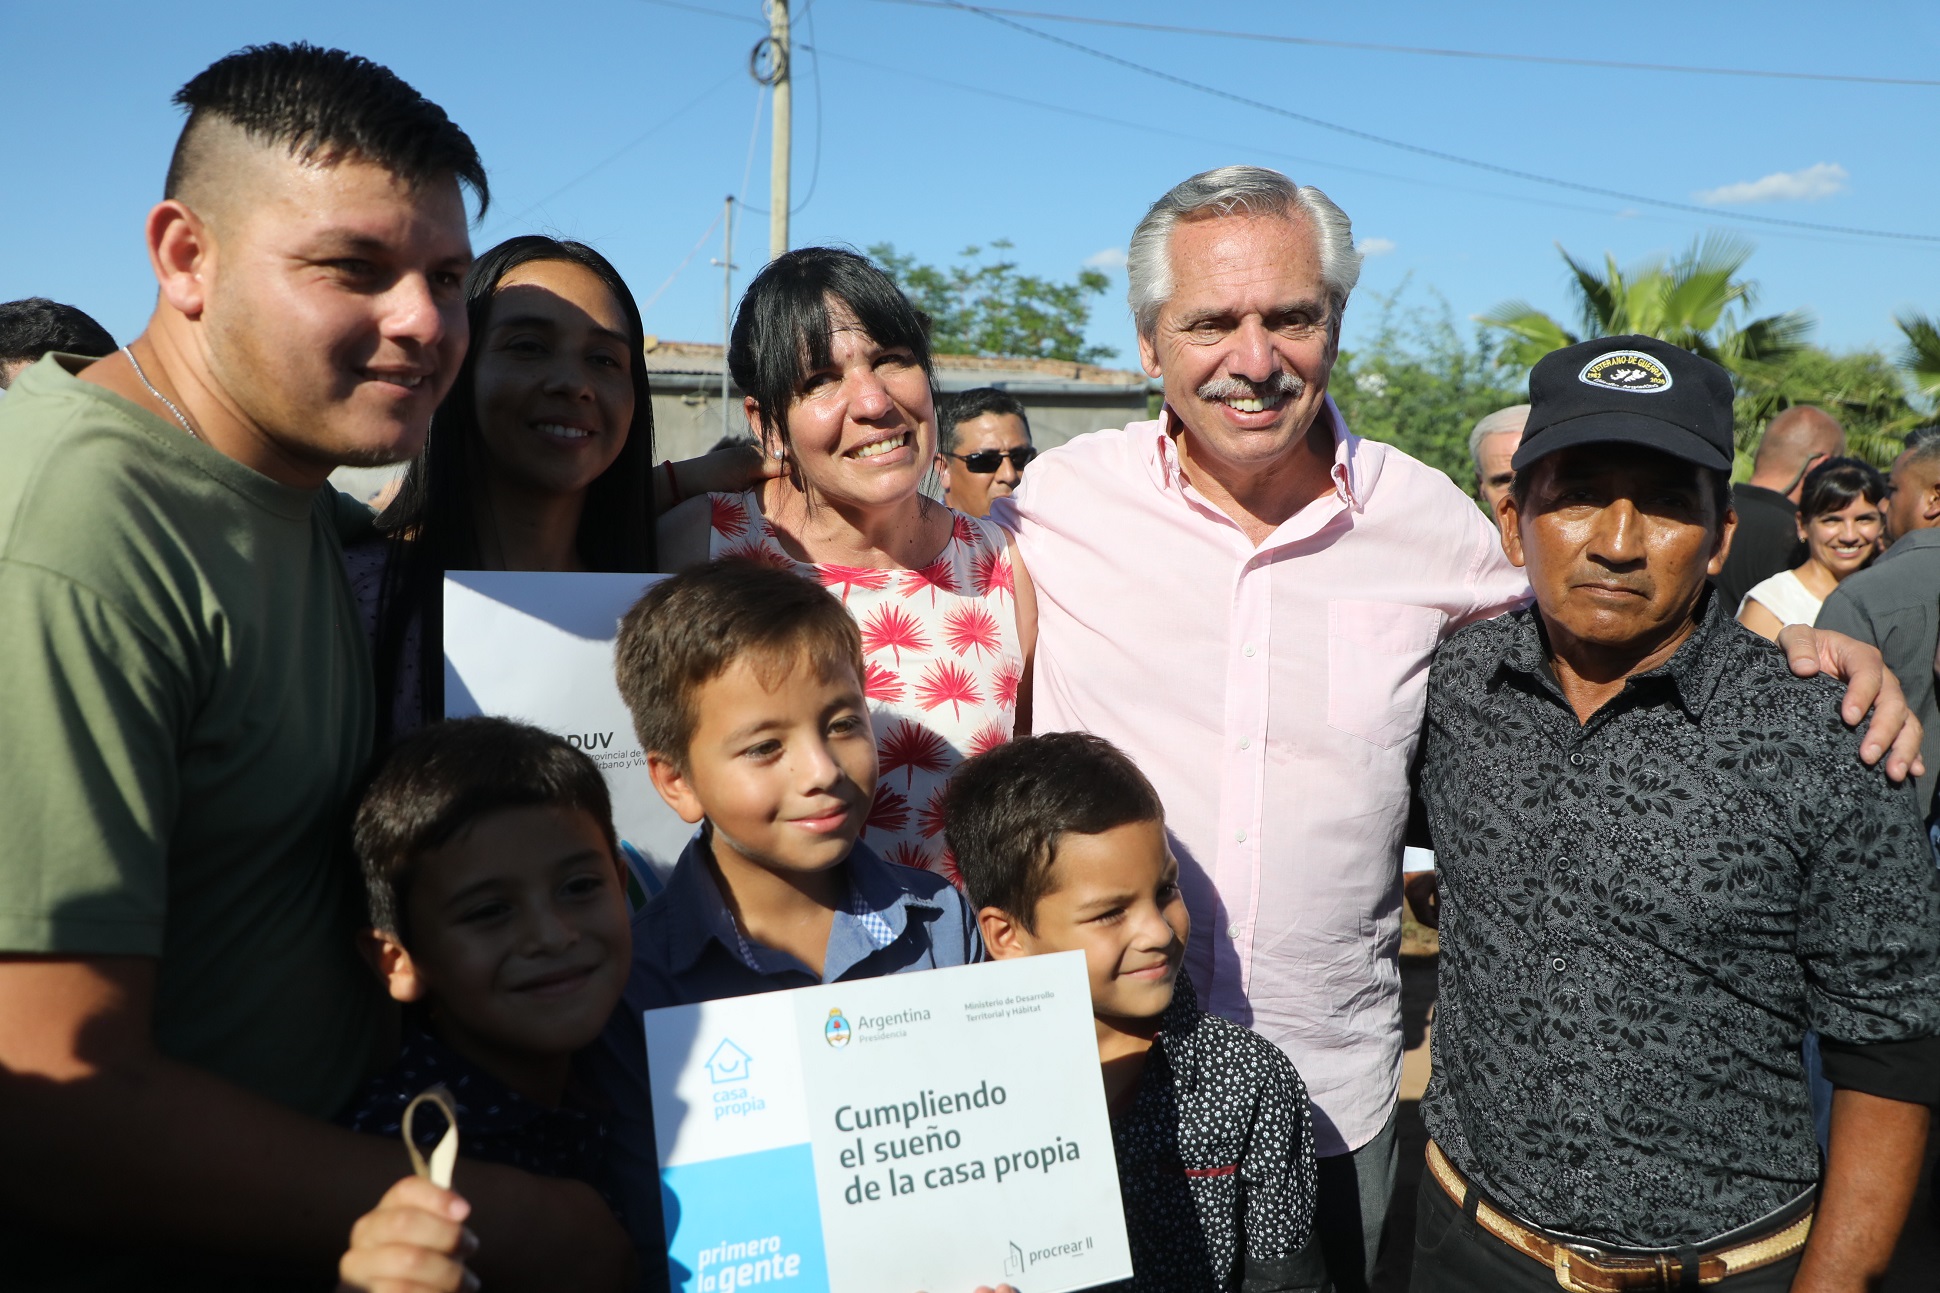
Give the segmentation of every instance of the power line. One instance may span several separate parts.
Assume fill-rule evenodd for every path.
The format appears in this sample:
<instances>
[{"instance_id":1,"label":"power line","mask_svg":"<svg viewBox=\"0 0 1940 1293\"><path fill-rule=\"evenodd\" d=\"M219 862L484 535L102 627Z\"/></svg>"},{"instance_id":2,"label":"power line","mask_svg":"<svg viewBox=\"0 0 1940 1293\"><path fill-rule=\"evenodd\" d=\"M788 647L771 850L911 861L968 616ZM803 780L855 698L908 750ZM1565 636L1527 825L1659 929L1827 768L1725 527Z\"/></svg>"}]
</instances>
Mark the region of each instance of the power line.
<instances>
[{"instance_id":1,"label":"power line","mask_svg":"<svg viewBox=\"0 0 1940 1293\"><path fill-rule=\"evenodd\" d=\"M822 156L822 88L818 48L812 41L815 28L813 22L814 0L809 0L801 15L802 20L807 23L811 34L811 42L795 42L794 48L809 52L813 65L816 99L816 137L814 159L807 194L790 208L790 215L801 213L813 198L819 183L819 173ZM679 0L642 0L643 3L700 14L736 23L756 26L766 30L767 24L761 20ZM768 209L756 207L738 199L736 204L751 212L768 215Z\"/></svg>"},{"instance_id":2,"label":"power line","mask_svg":"<svg viewBox=\"0 0 1940 1293\"><path fill-rule=\"evenodd\" d=\"M1418 47L1184 26L1006 8L985 8L983 13L1093 26L1338 49L1617 70L1931 88L1940 87L1940 80L1792 71L1661 64L1430 47ZM945 0L877 0L882 3L938 9L961 8Z\"/></svg>"},{"instance_id":3,"label":"power line","mask_svg":"<svg viewBox=\"0 0 1940 1293\"><path fill-rule=\"evenodd\" d=\"M805 208L813 198L819 182L819 173L822 156L823 119L822 80L819 63L819 51L815 42L815 28L813 20L814 0L809 0L803 11L802 18L808 28L810 42L798 46L810 52L815 85L816 127L814 161L807 193L800 202L791 208L791 215L797 214Z\"/></svg>"},{"instance_id":4,"label":"power line","mask_svg":"<svg viewBox=\"0 0 1940 1293\"><path fill-rule=\"evenodd\" d=\"M744 171L740 186L733 198L734 203L746 210L768 214L767 209L752 207L744 200L752 170L752 161L760 134L761 117L769 86L758 85L754 117L750 135ZM732 261L733 249L730 243L723 252L725 260ZM734 266L727 266L730 276Z\"/></svg>"},{"instance_id":5,"label":"power line","mask_svg":"<svg viewBox=\"0 0 1940 1293\"><path fill-rule=\"evenodd\" d=\"M681 2L681 0L642 0L642 2L657 5L661 7L683 10L739 23L755 25L765 30L769 24L762 20L724 11L706 6Z\"/></svg>"},{"instance_id":6,"label":"power line","mask_svg":"<svg viewBox=\"0 0 1940 1293\"><path fill-rule=\"evenodd\" d=\"M1622 219L1627 218L1685 224L1679 217L1520 194L1516 195L1457 182L1408 175L1328 159L1295 154L1280 149L1248 145L1248 153L1329 171L1362 176L1430 189L1442 194L1464 194L1502 201ZM1038 110L1114 126L1151 136L1158 136L1230 147L1231 139L1197 134L990 89L986 86L955 81L907 67L881 63L830 51L830 59L885 74L902 76L921 83ZM1841 235L1825 235L1808 231L1768 230L1766 235L1827 245L1872 246L1877 244ZM1735 217L1721 209L1709 223L1729 227Z\"/></svg>"},{"instance_id":7,"label":"power line","mask_svg":"<svg viewBox=\"0 0 1940 1293\"><path fill-rule=\"evenodd\" d=\"M1007 93L917 72L910 67L884 64L830 51L830 58L876 71L897 74L975 95L1127 128L1197 142L1229 142ZM1770 235L1864 246L1865 240L1879 236L1875 231L1853 230L1798 221L1784 221L1742 212L1647 199L1562 183L1568 186L1584 188L1594 196L1617 199L1627 205L1636 201L1681 212L1700 214L1710 223L1728 225L1744 219L1766 226ZM1626 212L1504 194L1481 188L1471 188L1324 159L1308 158L1269 148L1257 148L1256 152L1337 171L1508 201L1535 202L1560 209L1621 216ZM758 19L678 0L639 0L660 7L683 10L741 24L764 27ZM1283 111L1272 106L1242 99L1242 103L1271 112ZM1504 170L1511 176L1549 182L1545 178ZM957 9L969 7L931 1L937 7ZM1374 137L1379 141L1416 151L1412 146ZM1048 33L1029 32L1055 41ZM800 48L819 53L806 42ZM1187 82L1192 88L1211 89ZM1094 52L1085 47L1077 46L1086 53ZM1342 127L1343 133L1356 133ZM1484 169L1497 169L1482 163Z\"/></svg>"},{"instance_id":8,"label":"power line","mask_svg":"<svg viewBox=\"0 0 1940 1293\"><path fill-rule=\"evenodd\" d=\"M1033 37L1169 83L1346 136L1454 164L1540 184L1596 195L1630 204L1642 204L1718 219L1718 213L1712 208L1621 191L1545 175L1467 157L1395 139L1298 112L1174 74L1021 23L988 9L956 0L936 0L943 7L962 11ZM1940 234L1922 234L1833 225L1738 212L1731 218L1767 225L1829 233L1921 243L1940 243Z\"/></svg>"},{"instance_id":9,"label":"power line","mask_svg":"<svg viewBox=\"0 0 1940 1293\"><path fill-rule=\"evenodd\" d=\"M640 307L643 318L652 307L684 270L722 221L722 215L717 215L687 254L682 259L668 277Z\"/></svg>"},{"instance_id":10,"label":"power line","mask_svg":"<svg viewBox=\"0 0 1940 1293\"><path fill-rule=\"evenodd\" d=\"M517 213L496 220L490 228L498 229L519 221L605 168L668 126L719 90L739 73L736 69L717 81L699 95L689 101L663 119L585 170Z\"/></svg>"},{"instance_id":11,"label":"power line","mask_svg":"<svg viewBox=\"0 0 1940 1293\"><path fill-rule=\"evenodd\" d=\"M831 51L830 59L883 73L903 76L931 85L1042 111L1051 112L1127 129L1146 135L1163 136L1197 143L1230 144L1230 140L1155 126L1148 123L998 91L988 87L956 81L894 65L879 63ZM1249 152L1317 168L1431 188L1441 192L1457 192L1516 202L1532 202L1555 208L1600 215L1614 215L1610 208L1536 198L1521 197L1296 154L1274 148L1249 148Z\"/></svg>"}]
</instances>

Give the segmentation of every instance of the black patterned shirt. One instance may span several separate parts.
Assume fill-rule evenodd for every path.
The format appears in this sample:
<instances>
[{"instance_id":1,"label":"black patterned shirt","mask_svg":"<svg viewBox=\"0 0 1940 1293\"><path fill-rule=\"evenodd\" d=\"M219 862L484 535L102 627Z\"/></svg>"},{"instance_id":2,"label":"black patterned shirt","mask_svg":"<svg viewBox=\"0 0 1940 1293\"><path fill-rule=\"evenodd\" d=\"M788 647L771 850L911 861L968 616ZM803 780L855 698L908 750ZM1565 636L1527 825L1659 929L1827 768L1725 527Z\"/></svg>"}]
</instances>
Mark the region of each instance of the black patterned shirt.
<instances>
[{"instance_id":1,"label":"black patterned shirt","mask_svg":"<svg viewBox=\"0 0 1940 1293\"><path fill-rule=\"evenodd\" d=\"M1663 666L1637 676L1581 726L1550 670L1534 608L1467 628L1442 646L1431 671L1422 781L1441 876L1440 981L1425 1122L1455 1165L1502 1206L1534 1225L1607 1243L1648 1248L1698 1242L1770 1214L1817 1183L1820 1164L1799 1048L1812 1028L1831 1045L1899 1042L1940 1032L1940 894L1911 786L1894 787L1857 758L1858 736L1837 714L1843 688L1824 678L1795 678L1778 648L1736 625L1713 595L1697 629Z\"/></svg>"},{"instance_id":2,"label":"black patterned shirt","mask_svg":"<svg viewBox=\"0 0 1940 1293\"><path fill-rule=\"evenodd\" d=\"M1202 1012L1183 971L1129 1105L1112 1119L1114 1146L1134 1270L1134 1280L1112 1288L1147 1293L1251 1293L1317 1287L1322 1275L1306 1250L1315 1206L1316 1164L1308 1094L1292 1063L1281 1050L1241 1025Z\"/></svg>"},{"instance_id":3,"label":"black patterned shirt","mask_svg":"<svg viewBox=\"0 0 1940 1293\"><path fill-rule=\"evenodd\" d=\"M458 1113L461 1157L498 1163L544 1176L575 1179L593 1186L611 1201L613 1193L607 1158L608 1139L603 1120L571 1092L558 1108L548 1108L520 1094L428 1032L408 1027L397 1060L386 1072L372 1079L337 1121L352 1130L397 1139L404 1111L413 1097L440 1083L450 1092ZM421 1150L428 1155L445 1131L444 1118L434 1109L422 1110L413 1118L413 1132Z\"/></svg>"}]
</instances>

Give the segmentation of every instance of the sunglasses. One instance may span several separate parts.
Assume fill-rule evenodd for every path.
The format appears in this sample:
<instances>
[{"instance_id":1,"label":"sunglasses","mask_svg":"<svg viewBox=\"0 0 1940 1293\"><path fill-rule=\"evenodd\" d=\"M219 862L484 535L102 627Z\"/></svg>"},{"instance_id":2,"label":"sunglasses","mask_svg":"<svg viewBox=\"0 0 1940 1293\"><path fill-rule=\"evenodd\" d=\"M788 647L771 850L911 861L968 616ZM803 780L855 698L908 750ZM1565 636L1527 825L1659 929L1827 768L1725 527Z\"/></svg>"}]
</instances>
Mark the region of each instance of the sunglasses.
<instances>
[{"instance_id":1,"label":"sunglasses","mask_svg":"<svg viewBox=\"0 0 1940 1293\"><path fill-rule=\"evenodd\" d=\"M992 449L977 451L966 455L954 454L946 455L962 462L968 471L978 474L994 474L999 468L1000 462L1007 458L1013 467L1020 472L1035 458L1037 452L1034 447L1026 446L1006 451Z\"/></svg>"}]
</instances>

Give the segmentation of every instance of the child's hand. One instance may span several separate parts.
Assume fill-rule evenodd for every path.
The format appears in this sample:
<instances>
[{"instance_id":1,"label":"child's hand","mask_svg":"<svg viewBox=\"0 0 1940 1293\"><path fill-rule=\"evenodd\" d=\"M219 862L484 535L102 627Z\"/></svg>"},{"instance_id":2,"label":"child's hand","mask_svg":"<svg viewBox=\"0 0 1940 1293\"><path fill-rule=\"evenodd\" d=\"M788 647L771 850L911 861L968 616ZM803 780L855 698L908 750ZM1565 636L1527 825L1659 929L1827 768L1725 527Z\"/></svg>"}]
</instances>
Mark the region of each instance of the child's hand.
<instances>
[{"instance_id":1,"label":"child's hand","mask_svg":"<svg viewBox=\"0 0 1940 1293\"><path fill-rule=\"evenodd\" d=\"M464 1197L412 1175L391 1186L375 1209L361 1217L353 1227L349 1248L340 1261L340 1293L459 1293L478 1288L478 1280L463 1264L478 1246L475 1236L462 1224L472 1209Z\"/></svg>"}]
</instances>

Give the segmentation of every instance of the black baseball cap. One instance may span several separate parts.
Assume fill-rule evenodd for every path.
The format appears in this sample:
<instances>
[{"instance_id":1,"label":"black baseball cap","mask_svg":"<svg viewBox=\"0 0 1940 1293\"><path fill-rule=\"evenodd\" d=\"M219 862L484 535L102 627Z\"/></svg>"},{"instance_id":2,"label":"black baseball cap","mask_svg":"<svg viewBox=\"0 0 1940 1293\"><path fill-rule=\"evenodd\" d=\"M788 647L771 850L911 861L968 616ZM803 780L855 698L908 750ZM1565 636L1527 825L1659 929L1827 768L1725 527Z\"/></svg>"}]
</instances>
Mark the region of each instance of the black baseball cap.
<instances>
[{"instance_id":1,"label":"black baseball cap","mask_svg":"<svg viewBox=\"0 0 1940 1293\"><path fill-rule=\"evenodd\" d=\"M1733 388L1728 373L1716 363L1661 340L1639 335L1597 338L1553 351L1535 364L1529 379L1531 412L1511 466L1519 472L1541 457L1562 449L1597 443L1628 443L1650 448L1709 469L1728 471L1733 467Z\"/></svg>"}]
</instances>

